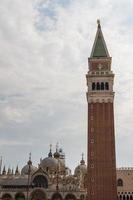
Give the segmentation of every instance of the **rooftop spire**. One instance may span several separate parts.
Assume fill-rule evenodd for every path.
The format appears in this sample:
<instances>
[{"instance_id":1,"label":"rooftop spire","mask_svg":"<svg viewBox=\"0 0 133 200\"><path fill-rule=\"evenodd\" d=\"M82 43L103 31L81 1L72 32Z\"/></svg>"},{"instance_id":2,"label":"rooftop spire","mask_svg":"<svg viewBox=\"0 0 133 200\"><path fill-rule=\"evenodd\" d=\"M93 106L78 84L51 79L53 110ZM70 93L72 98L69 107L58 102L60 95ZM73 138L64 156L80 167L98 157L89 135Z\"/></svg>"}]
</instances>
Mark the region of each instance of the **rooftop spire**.
<instances>
[{"instance_id":1,"label":"rooftop spire","mask_svg":"<svg viewBox=\"0 0 133 200\"><path fill-rule=\"evenodd\" d=\"M11 175L11 169L12 168L8 167L7 175Z\"/></svg>"},{"instance_id":2,"label":"rooftop spire","mask_svg":"<svg viewBox=\"0 0 133 200\"><path fill-rule=\"evenodd\" d=\"M59 148L59 143L57 141L56 146L56 152L54 154L54 158L59 158L60 157Z\"/></svg>"},{"instance_id":3,"label":"rooftop spire","mask_svg":"<svg viewBox=\"0 0 133 200\"><path fill-rule=\"evenodd\" d=\"M31 162L31 151L29 154L29 159Z\"/></svg>"},{"instance_id":4,"label":"rooftop spire","mask_svg":"<svg viewBox=\"0 0 133 200\"><path fill-rule=\"evenodd\" d=\"M98 18L97 22L98 26L97 27L97 31L95 39L92 50L91 54L91 58L96 58L94 57L99 58L106 57L110 57L108 52L107 47L102 33L100 21Z\"/></svg>"},{"instance_id":5,"label":"rooftop spire","mask_svg":"<svg viewBox=\"0 0 133 200\"><path fill-rule=\"evenodd\" d=\"M19 175L20 173L18 168L18 164L15 171L15 175Z\"/></svg>"},{"instance_id":6,"label":"rooftop spire","mask_svg":"<svg viewBox=\"0 0 133 200\"><path fill-rule=\"evenodd\" d=\"M27 163L28 165L32 165L31 156L31 151L29 154L29 161Z\"/></svg>"},{"instance_id":7,"label":"rooftop spire","mask_svg":"<svg viewBox=\"0 0 133 200\"><path fill-rule=\"evenodd\" d=\"M4 165L2 174L5 175L6 175L6 170L5 165Z\"/></svg>"},{"instance_id":8,"label":"rooftop spire","mask_svg":"<svg viewBox=\"0 0 133 200\"><path fill-rule=\"evenodd\" d=\"M82 158L80 162L82 166L83 165L85 164L84 157L84 153L82 153Z\"/></svg>"},{"instance_id":9,"label":"rooftop spire","mask_svg":"<svg viewBox=\"0 0 133 200\"><path fill-rule=\"evenodd\" d=\"M101 28L100 21L101 20L97 19L98 28Z\"/></svg>"},{"instance_id":10,"label":"rooftop spire","mask_svg":"<svg viewBox=\"0 0 133 200\"><path fill-rule=\"evenodd\" d=\"M50 150L48 156L48 157L52 157L52 144L50 144Z\"/></svg>"}]
</instances>

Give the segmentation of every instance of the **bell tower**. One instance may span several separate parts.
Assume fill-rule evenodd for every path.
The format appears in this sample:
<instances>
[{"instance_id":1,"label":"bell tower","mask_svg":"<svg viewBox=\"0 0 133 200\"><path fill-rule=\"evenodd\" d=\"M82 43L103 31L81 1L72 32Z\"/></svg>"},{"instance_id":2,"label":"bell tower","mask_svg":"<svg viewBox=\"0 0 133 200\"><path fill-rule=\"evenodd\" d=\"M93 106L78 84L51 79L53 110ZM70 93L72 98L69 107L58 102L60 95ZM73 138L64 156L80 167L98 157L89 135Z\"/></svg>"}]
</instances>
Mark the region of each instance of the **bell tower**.
<instances>
[{"instance_id":1,"label":"bell tower","mask_svg":"<svg viewBox=\"0 0 133 200\"><path fill-rule=\"evenodd\" d=\"M116 174L116 170L115 147L114 122L114 93L113 88L114 74L111 69L111 58L108 51L103 35L101 28L100 22L98 19L98 24L97 31L94 43L90 57L88 60L89 66L89 70L86 76L87 80L87 91L88 113L88 138L87 142L88 148L88 189L87 187L88 200L117 200Z\"/></svg>"}]
</instances>

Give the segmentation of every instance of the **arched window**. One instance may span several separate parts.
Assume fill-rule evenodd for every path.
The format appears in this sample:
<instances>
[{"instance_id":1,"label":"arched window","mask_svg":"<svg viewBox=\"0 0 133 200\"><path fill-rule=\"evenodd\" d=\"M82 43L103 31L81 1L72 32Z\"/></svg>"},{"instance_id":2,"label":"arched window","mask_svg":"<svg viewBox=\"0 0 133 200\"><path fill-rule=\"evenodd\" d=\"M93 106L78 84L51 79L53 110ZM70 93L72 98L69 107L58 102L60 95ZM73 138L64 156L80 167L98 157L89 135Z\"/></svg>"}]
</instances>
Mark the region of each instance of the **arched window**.
<instances>
[{"instance_id":1,"label":"arched window","mask_svg":"<svg viewBox=\"0 0 133 200\"><path fill-rule=\"evenodd\" d=\"M108 90L109 90L109 83L107 81L105 84L105 89Z\"/></svg>"},{"instance_id":2,"label":"arched window","mask_svg":"<svg viewBox=\"0 0 133 200\"><path fill-rule=\"evenodd\" d=\"M131 194L130 196L130 200L133 200L133 198Z\"/></svg>"},{"instance_id":3,"label":"arched window","mask_svg":"<svg viewBox=\"0 0 133 200\"><path fill-rule=\"evenodd\" d=\"M84 194L81 194L80 196L80 200L84 200L85 198Z\"/></svg>"},{"instance_id":4,"label":"arched window","mask_svg":"<svg viewBox=\"0 0 133 200\"><path fill-rule=\"evenodd\" d=\"M96 89L99 90L100 90L100 84L101 83L97 82Z\"/></svg>"},{"instance_id":5,"label":"arched window","mask_svg":"<svg viewBox=\"0 0 133 200\"><path fill-rule=\"evenodd\" d=\"M96 89L96 85L94 81L92 84L92 90L95 90Z\"/></svg>"},{"instance_id":6,"label":"arched window","mask_svg":"<svg viewBox=\"0 0 133 200\"><path fill-rule=\"evenodd\" d=\"M12 200L12 196L9 194L7 193L2 196L2 200Z\"/></svg>"},{"instance_id":7,"label":"arched window","mask_svg":"<svg viewBox=\"0 0 133 200\"><path fill-rule=\"evenodd\" d=\"M105 83L101 82L101 90L104 90L104 84Z\"/></svg>"},{"instance_id":8,"label":"arched window","mask_svg":"<svg viewBox=\"0 0 133 200\"><path fill-rule=\"evenodd\" d=\"M117 182L117 186L123 186L123 180L122 179L118 179Z\"/></svg>"},{"instance_id":9,"label":"arched window","mask_svg":"<svg viewBox=\"0 0 133 200\"><path fill-rule=\"evenodd\" d=\"M74 194L67 194L65 198L65 200L76 200L76 198Z\"/></svg>"},{"instance_id":10,"label":"arched window","mask_svg":"<svg viewBox=\"0 0 133 200\"><path fill-rule=\"evenodd\" d=\"M119 199L122 200L122 196L120 195Z\"/></svg>"},{"instance_id":11,"label":"arched window","mask_svg":"<svg viewBox=\"0 0 133 200\"><path fill-rule=\"evenodd\" d=\"M51 199L52 200L62 200L62 198L61 194L57 193L54 193Z\"/></svg>"},{"instance_id":12,"label":"arched window","mask_svg":"<svg viewBox=\"0 0 133 200\"><path fill-rule=\"evenodd\" d=\"M129 196L127 194L127 200L129 200Z\"/></svg>"},{"instance_id":13,"label":"arched window","mask_svg":"<svg viewBox=\"0 0 133 200\"><path fill-rule=\"evenodd\" d=\"M22 193L17 193L15 196L15 200L25 200L25 195Z\"/></svg>"},{"instance_id":14,"label":"arched window","mask_svg":"<svg viewBox=\"0 0 133 200\"><path fill-rule=\"evenodd\" d=\"M123 200L126 200L126 198L124 194L123 196Z\"/></svg>"},{"instance_id":15,"label":"arched window","mask_svg":"<svg viewBox=\"0 0 133 200\"><path fill-rule=\"evenodd\" d=\"M48 181L46 177L42 175L38 175L33 179L32 186L35 187L39 187L48 188Z\"/></svg>"},{"instance_id":16,"label":"arched window","mask_svg":"<svg viewBox=\"0 0 133 200\"><path fill-rule=\"evenodd\" d=\"M39 189L37 189L33 191L30 196L30 200L46 200L47 198L46 199L46 194L41 190Z\"/></svg>"}]
</instances>

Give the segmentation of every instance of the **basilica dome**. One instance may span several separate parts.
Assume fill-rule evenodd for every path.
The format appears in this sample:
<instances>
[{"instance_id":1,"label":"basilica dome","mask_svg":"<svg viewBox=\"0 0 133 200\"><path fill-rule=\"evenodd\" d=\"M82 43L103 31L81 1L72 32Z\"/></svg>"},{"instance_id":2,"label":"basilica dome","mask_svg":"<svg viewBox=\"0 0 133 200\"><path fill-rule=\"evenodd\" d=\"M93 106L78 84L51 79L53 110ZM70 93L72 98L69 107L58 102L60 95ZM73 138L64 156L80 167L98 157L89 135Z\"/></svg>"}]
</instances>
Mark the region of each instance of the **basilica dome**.
<instances>
[{"instance_id":1,"label":"basilica dome","mask_svg":"<svg viewBox=\"0 0 133 200\"><path fill-rule=\"evenodd\" d=\"M56 146L56 150L54 154L52 154L51 144L50 146L50 150L48 154L48 157L47 157L42 160L41 158L40 165L43 169L47 171L56 172L58 169L60 172L61 173L65 173L65 156L62 149L57 150L59 149Z\"/></svg>"},{"instance_id":2,"label":"basilica dome","mask_svg":"<svg viewBox=\"0 0 133 200\"><path fill-rule=\"evenodd\" d=\"M81 174L86 174L87 172L87 165L86 167L85 162L83 158L81 159L83 160L81 160L79 165L76 167L74 172L75 176L77 176Z\"/></svg>"},{"instance_id":3,"label":"basilica dome","mask_svg":"<svg viewBox=\"0 0 133 200\"><path fill-rule=\"evenodd\" d=\"M85 165L80 165L82 164L78 165L75 169L74 174L77 175L80 173L84 174L87 173L87 166Z\"/></svg>"},{"instance_id":4,"label":"basilica dome","mask_svg":"<svg viewBox=\"0 0 133 200\"><path fill-rule=\"evenodd\" d=\"M40 164L42 168L52 170L57 170L58 164L58 160L52 157L47 157L43 159Z\"/></svg>"},{"instance_id":5,"label":"basilica dome","mask_svg":"<svg viewBox=\"0 0 133 200\"><path fill-rule=\"evenodd\" d=\"M27 163L28 164L24 166L21 171L21 175L28 175L29 171L29 164ZM37 170L37 167L36 167L31 164L30 167L30 172L33 173Z\"/></svg>"}]
</instances>

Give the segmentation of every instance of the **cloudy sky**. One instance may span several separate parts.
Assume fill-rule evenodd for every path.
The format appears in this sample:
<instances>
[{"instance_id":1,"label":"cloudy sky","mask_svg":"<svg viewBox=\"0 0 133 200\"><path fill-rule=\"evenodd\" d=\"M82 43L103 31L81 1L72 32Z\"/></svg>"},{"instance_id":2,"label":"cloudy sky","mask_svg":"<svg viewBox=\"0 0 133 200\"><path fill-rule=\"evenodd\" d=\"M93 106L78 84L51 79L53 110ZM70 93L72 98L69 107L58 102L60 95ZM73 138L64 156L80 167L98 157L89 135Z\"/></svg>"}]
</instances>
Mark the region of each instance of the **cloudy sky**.
<instances>
[{"instance_id":1,"label":"cloudy sky","mask_svg":"<svg viewBox=\"0 0 133 200\"><path fill-rule=\"evenodd\" d=\"M32 152L32 160L35 165L39 162L40 157L45 158L49 150L49 144L53 143L53 151L54 151L57 140L66 153L66 159L67 165L73 169L79 162L82 152L86 153L87 105L85 93L87 89L86 84L85 75L88 69L87 58L89 57L96 31L97 26L96 24L97 18L100 18L104 35L110 54L113 58L112 67L115 74L115 120L117 160L117 166L133 166L133 72L133 66L132 62L133 52L133 0L30 0L1 0L0 3L0 153L3 157L3 164L14 168L18 163L21 168L27 161L29 152Z\"/></svg>"}]
</instances>

